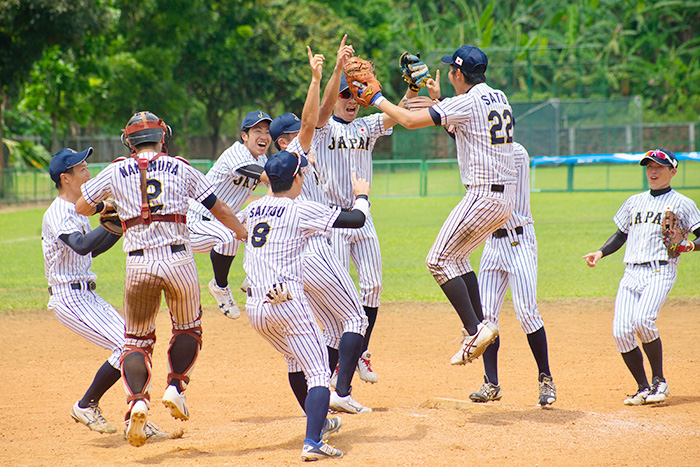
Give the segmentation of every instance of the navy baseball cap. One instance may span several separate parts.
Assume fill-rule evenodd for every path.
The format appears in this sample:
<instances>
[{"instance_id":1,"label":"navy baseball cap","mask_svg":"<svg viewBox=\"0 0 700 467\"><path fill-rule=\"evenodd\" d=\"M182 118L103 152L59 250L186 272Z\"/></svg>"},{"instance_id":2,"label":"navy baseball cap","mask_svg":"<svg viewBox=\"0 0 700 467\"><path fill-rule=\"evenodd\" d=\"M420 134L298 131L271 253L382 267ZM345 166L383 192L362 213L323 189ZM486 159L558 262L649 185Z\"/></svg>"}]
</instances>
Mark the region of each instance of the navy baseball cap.
<instances>
[{"instance_id":1,"label":"navy baseball cap","mask_svg":"<svg viewBox=\"0 0 700 467\"><path fill-rule=\"evenodd\" d=\"M49 165L49 172L52 180L56 183L60 180L60 175L69 169L79 164L88 158L93 153L93 148L89 146L89 148L81 152L75 150L70 148L65 148L53 155Z\"/></svg>"},{"instance_id":2,"label":"navy baseball cap","mask_svg":"<svg viewBox=\"0 0 700 467\"><path fill-rule=\"evenodd\" d=\"M670 166L672 168L677 168L678 162L676 158L674 153L668 150L657 148L657 149L648 151L643 157L640 161L640 165L646 166L650 160L662 165Z\"/></svg>"},{"instance_id":3,"label":"navy baseball cap","mask_svg":"<svg viewBox=\"0 0 700 467\"><path fill-rule=\"evenodd\" d=\"M283 150L271 156L266 163L264 169L270 180L275 180L284 181L292 179L303 167L307 166L308 162L306 157L293 152L289 152Z\"/></svg>"},{"instance_id":4,"label":"navy baseball cap","mask_svg":"<svg viewBox=\"0 0 700 467\"><path fill-rule=\"evenodd\" d=\"M443 56L441 60L444 63L453 65L467 73L474 73L485 72L488 65L488 60L483 51L476 47L468 45L464 45L451 55Z\"/></svg>"},{"instance_id":5,"label":"navy baseball cap","mask_svg":"<svg viewBox=\"0 0 700 467\"><path fill-rule=\"evenodd\" d=\"M349 89L349 87L347 83L347 80L344 73L342 75L341 73L341 78L339 92L340 93L347 89Z\"/></svg>"},{"instance_id":6,"label":"navy baseball cap","mask_svg":"<svg viewBox=\"0 0 700 467\"><path fill-rule=\"evenodd\" d=\"M246 114L242 121L241 126L241 131L244 131L253 127L262 121L272 122L272 120L268 114L260 110L256 110Z\"/></svg>"},{"instance_id":7,"label":"navy baseball cap","mask_svg":"<svg viewBox=\"0 0 700 467\"><path fill-rule=\"evenodd\" d=\"M277 140L283 133L294 133L300 131L301 125L301 120L294 113L285 113L278 116L271 122L269 130L273 142Z\"/></svg>"}]
</instances>

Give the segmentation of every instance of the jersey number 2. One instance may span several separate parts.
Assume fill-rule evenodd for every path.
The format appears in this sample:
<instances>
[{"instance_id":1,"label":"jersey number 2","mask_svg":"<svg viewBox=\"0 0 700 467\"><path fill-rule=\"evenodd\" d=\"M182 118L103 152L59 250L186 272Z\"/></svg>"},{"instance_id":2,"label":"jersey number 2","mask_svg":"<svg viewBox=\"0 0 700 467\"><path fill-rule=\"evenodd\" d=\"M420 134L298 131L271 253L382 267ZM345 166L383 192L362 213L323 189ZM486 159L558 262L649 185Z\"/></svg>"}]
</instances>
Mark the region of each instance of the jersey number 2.
<instances>
[{"instance_id":1,"label":"jersey number 2","mask_svg":"<svg viewBox=\"0 0 700 467\"><path fill-rule=\"evenodd\" d=\"M251 236L251 243L254 247L259 248L265 245L267 241L267 237L270 232L270 225L266 222L260 222L254 226L252 235Z\"/></svg>"},{"instance_id":2,"label":"jersey number 2","mask_svg":"<svg viewBox=\"0 0 700 467\"><path fill-rule=\"evenodd\" d=\"M490 129L491 139L491 145L498 145L513 142L513 118L509 109L504 109L502 116L497 110L492 110L488 115L489 122L493 122Z\"/></svg>"}]
</instances>

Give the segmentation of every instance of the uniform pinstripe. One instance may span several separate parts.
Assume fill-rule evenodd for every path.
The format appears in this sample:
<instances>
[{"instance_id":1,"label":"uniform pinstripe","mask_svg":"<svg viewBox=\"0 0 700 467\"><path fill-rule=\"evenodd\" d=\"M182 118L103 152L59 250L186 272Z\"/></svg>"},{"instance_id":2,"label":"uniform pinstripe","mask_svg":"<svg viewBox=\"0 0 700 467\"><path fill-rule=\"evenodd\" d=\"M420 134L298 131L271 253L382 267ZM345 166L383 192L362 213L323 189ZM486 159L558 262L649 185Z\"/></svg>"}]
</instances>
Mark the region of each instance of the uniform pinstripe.
<instances>
[{"instance_id":1,"label":"uniform pinstripe","mask_svg":"<svg viewBox=\"0 0 700 467\"><path fill-rule=\"evenodd\" d=\"M525 334L532 334L544 325L538 310L537 299L537 244L530 206L529 157L522 144L514 143L514 156L518 177L515 207L511 216L502 227L507 231L507 236L499 238L490 235L485 243L479 266L479 288L484 318L498 326L499 313L508 287L511 288L515 313ZM521 226L524 232L520 235L514 230Z\"/></svg>"},{"instance_id":2,"label":"uniform pinstripe","mask_svg":"<svg viewBox=\"0 0 700 467\"><path fill-rule=\"evenodd\" d=\"M96 280L97 276L91 270L92 256L79 254L58 238L62 235L77 232L85 234L92 230L88 217L76 213L75 204L57 197L44 214L42 226L42 245L45 261L45 276L52 291L47 308L55 314L59 321L72 331L94 344L112 352L107 362L118 370L124 342L124 320L114 307L109 304L95 292L88 289L87 283ZM81 284L81 289L73 289L72 283Z\"/></svg>"},{"instance_id":3,"label":"uniform pinstripe","mask_svg":"<svg viewBox=\"0 0 700 467\"><path fill-rule=\"evenodd\" d=\"M249 178L236 172L240 168L253 164L264 166L267 156L260 156L257 160L243 143L237 142L224 151L205 176L215 188L216 196L227 204L235 214L239 212L243 204L259 183L259 180ZM200 253L207 253L213 248L217 253L227 256L236 256L240 243L235 239L233 232L215 218L211 214L201 203L192 201L189 208L187 225L190 232L190 239L193 251Z\"/></svg>"},{"instance_id":4,"label":"uniform pinstripe","mask_svg":"<svg viewBox=\"0 0 700 467\"><path fill-rule=\"evenodd\" d=\"M303 291L304 250L310 236L319 231L328 232L341 210L311 202L297 202L289 198L266 196L247 205L239 216L246 225L249 233L244 260L244 268L250 284L250 290L246 310L252 326L277 350L287 358L289 373L301 368L306 376L308 387L320 386L329 388L330 371L327 364L328 356L327 349L322 343L322 334L313 316ZM279 304L271 304L265 301L265 295L274 283L287 283L293 299Z\"/></svg>"},{"instance_id":5,"label":"uniform pinstripe","mask_svg":"<svg viewBox=\"0 0 700 467\"><path fill-rule=\"evenodd\" d=\"M195 261L189 242L189 234L185 224L172 222L154 222L149 225L135 225L124 232L124 252L143 250L143 256L127 255L125 286L126 333L144 338L155 330L155 319L160 303L160 295L164 292L173 320L174 329L190 329L201 327L201 313L199 287ZM213 193L214 189L205 176L182 159L164 155L154 159L156 153L144 153L140 155L149 159L148 182L153 188L149 195L151 209L158 214L187 214L189 198L200 202ZM82 187L82 194L88 204L93 205L110 195L117 199L119 218L130 219L139 216L141 212L140 203L141 196L139 171L136 158L115 161ZM152 345L152 339L127 339L126 344L137 346ZM184 251L172 252L171 245L187 245Z\"/></svg>"},{"instance_id":6,"label":"uniform pinstripe","mask_svg":"<svg viewBox=\"0 0 700 467\"><path fill-rule=\"evenodd\" d=\"M333 117L321 128L316 130L312 144L315 153L317 165L323 179L327 181L328 197L331 205L346 208L352 208L354 199L351 174L372 182L372 150L379 137L392 134L393 128L385 129L383 123L383 115L379 113L344 123ZM361 302L365 307L379 307L382 288L381 253L378 238L370 215L361 229L334 229L332 233L332 247L344 266L348 269L351 258L358 272Z\"/></svg>"},{"instance_id":7,"label":"uniform pinstripe","mask_svg":"<svg viewBox=\"0 0 700 467\"><path fill-rule=\"evenodd\" d=\"M516 174L513 156L512 131L512 111L505 94L482 83L472 87L467 93L448 98L432 107L440 117L442 126L454 125L458 161L462 182L468 187L464 197L448 216L427 256L426 265L439 285L473 271L468 257L491 233L505 223L514 208ZM504 185L503 191L494 191L491 185Z\"/></svg>"},{"instance_id":8,"label":"uniform pinstripe","mask_svg":"<svg viewBox=\"0 0 700 467\"><path fill-rule=\"evenodd\" d=\"M661 235L661 224L665 210L671 210L677 214L681 228L693 231L700 227L700 212L692 200L674 190L653 197L649 191L631 196L621 207L613 218L619 230L627 234L626 248L623 260L626 266L617 292L613 322L613 335L618 350L623 353L636 349L635 333L643 343L649 343L660 336L655 324L660 310L676 280L679 258L669 258ZM658 261L668 261L664 266Z\"/></svg>"}]
</instances>

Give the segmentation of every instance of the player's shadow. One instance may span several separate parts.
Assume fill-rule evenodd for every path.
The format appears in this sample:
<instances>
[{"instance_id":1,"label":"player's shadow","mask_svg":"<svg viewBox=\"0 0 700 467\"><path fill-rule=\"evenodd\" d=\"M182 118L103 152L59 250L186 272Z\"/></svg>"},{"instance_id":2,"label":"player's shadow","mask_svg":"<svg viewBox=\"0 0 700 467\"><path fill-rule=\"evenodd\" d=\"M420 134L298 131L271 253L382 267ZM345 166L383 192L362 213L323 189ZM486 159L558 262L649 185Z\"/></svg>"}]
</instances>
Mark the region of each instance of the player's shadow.
<instances>
[{"instance_id":1,"label":"player's shadow","mask_svg":"<svg viewBox=\"0 0 700 467\"><path fill-rule=\"evenodd\" d=\"M669 406L675 406L687 404L694 404L700 402L700 396L675 396L670 397L665 401L661 403L655 404L648 404L649 407L661 409L661 408Z\"/></svg>"},{"instance_id":2,"label":"player's shadow","mask_svg":"<svg viewBox=\"0 0 700 467\"><path fill-rule=\"evenodd\" d=\"M565 425L584 417L586 413L582 411L561 409L549 407L547 408L536 408L525 410L509 410L491 411L473 414L469 421L470 423L486 425L501 426L507 426L523 422L531 422L552 425Z\"/></svg>"}]
</instances>

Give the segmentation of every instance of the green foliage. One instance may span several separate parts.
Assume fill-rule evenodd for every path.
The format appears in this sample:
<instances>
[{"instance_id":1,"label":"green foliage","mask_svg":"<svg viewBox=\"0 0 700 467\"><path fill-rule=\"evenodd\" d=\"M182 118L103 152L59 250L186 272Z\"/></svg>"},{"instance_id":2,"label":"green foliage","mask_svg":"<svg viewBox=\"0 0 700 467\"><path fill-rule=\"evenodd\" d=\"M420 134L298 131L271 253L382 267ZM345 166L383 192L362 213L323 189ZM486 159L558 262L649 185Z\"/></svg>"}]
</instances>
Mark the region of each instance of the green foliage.
<instances>
[{"instance_id":1,"label":"green foliage","mask_svg":"<svg viewBox=\"0 0 700 467\"><path fill-rule=\"evenodd\" d=\"M48 166L51 156L43 146L30 141L22 141L20 142L8 139L1 140L9 150L9 165L15 169L20 170L28 168L40 169Z\"/></svg>"}]
</instances>

